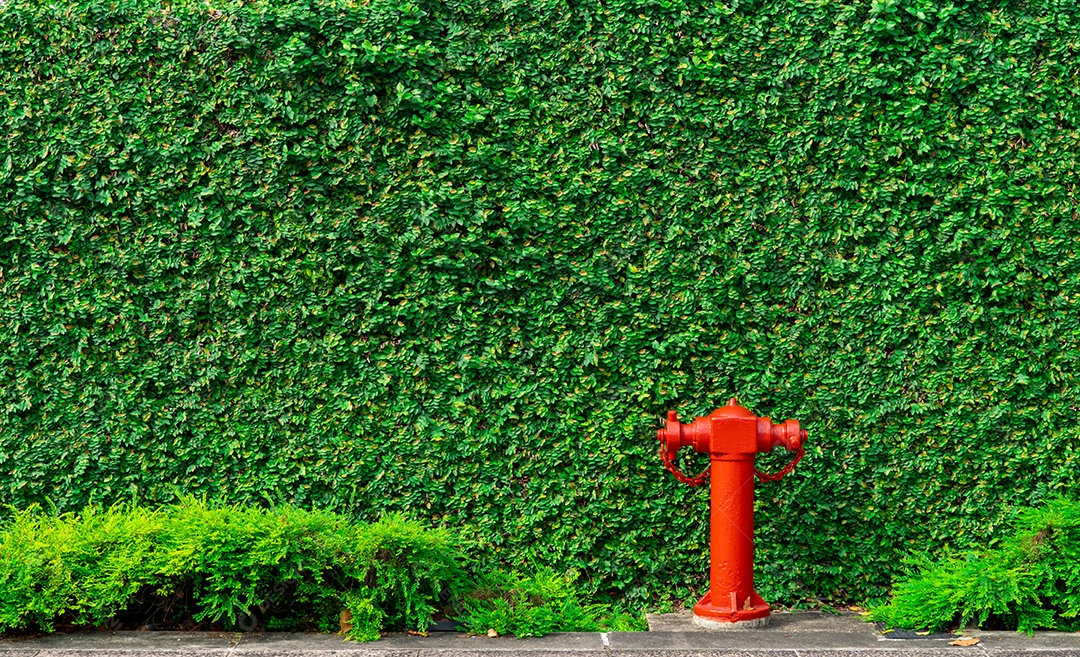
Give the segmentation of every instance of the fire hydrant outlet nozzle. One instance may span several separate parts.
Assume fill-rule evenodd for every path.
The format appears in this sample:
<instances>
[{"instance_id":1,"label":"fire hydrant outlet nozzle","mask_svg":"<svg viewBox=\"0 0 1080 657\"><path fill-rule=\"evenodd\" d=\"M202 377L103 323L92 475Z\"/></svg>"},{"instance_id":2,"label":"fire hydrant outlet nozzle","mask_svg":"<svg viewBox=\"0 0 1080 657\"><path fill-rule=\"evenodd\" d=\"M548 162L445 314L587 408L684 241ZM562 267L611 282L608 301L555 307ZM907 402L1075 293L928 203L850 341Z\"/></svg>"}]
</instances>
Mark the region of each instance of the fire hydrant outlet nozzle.
<instances>
[{"instance_id":1,"label":"fire hydrant outlet nozzle","mask_svg":"<svg viewBox=\"0 0 1080 657\"><path fill-rule=\"evenodd\" d=\"M758 448L758 452L766 452L782 445L788 452L797 452L802 446L807 437L807 432L801 428L798 422L794 420L789 420L781 424L772 424L768 417L759 419L758 436L760 441Z\"/></svg>"},{"instance_id":2,"label":"fire hydrant outlet nozzle","mask_svg":"<svg viewBox=\"0 0 1080 657\"><path fill-rule=\"evenodd\" d=\"M767 417L759 418L732 398L727 405L689 423L680 423L676 411L668 411L666 426L657 432L665 467L679 480L690 485L699 485L711 479L710 556L710 589L694 607L694 623L713 628L753 627L766 624L772 609L756 592L753 585L753 484L754 476L763 481L776 481L790 472L803 456L807 433L795 419L775 424ZM781 446L790 452L797 452L794 460L777 474L764 474L754 469L754 454L769 452ZM695 477L684 476L673 463L681 446L710 455L710 468Z\"/></svg>"}]
</instances>

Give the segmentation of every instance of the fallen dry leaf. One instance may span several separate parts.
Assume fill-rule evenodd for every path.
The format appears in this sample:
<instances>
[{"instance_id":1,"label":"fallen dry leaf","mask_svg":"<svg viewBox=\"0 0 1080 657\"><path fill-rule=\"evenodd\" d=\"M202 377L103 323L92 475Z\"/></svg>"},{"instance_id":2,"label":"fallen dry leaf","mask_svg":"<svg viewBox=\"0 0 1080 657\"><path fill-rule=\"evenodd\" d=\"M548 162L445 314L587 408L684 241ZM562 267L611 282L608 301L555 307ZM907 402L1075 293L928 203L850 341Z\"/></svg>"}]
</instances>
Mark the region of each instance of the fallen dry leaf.
<instances>
[{"instance_id":1,"label":"fallen dry leaf","mask_svg":"<svg viewBox=\"0 0 1080 657\"><path fill-rule=\"evenodd\" d=\"M967 647L976 645L980 643L980 639L976 638L961 638L956 640L948 642L950 645Z\"/></svg>"},{"instance_id":2,"label":"fallen dry leaf","mask_svg":"<svg viewBox=\"0 0 1080 657\"><path fill-rule=\"evenodd\" d=\"M499 636L497 631L493 628L489 628L487 632L487 636L490 638L494 638Z\"/></svg>"}]
</instances>

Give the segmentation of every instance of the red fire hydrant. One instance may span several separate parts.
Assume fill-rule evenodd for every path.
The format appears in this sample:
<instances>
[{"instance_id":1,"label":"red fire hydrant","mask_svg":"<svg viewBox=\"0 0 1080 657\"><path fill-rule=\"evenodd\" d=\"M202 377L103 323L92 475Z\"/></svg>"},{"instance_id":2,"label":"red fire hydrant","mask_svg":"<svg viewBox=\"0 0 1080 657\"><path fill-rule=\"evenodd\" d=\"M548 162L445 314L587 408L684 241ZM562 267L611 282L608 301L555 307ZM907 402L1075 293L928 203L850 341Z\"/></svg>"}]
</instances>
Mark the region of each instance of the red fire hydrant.
<instances>
[{"instance_id":1,"label":"red fire hydrant","mask_svg":"<svg viewBox=\"0 0 1080 657\"><path fill-rule=\"evenodd\" d=\"M693 623L712 629L726 629L765 626L772 610L753 588L754 476L766 482L778 480L791 471L802 457L807 434L794 419L774 425L768 417L759 418L732 398L726 406L688 424L680 423L675 411L669 411L666 428L657 431L661 444L660 453L666 467L679 480L690 485L701 485L711 476L710 549L710 589L693 608ZM681 446L689 446L698 452L709 452L711 466L696 477L684 476L672 463ZM768 452L778 445L797 453L793 461L777 474L764 474L754 469L755 453Z\"/></svg>"}]
</instances>

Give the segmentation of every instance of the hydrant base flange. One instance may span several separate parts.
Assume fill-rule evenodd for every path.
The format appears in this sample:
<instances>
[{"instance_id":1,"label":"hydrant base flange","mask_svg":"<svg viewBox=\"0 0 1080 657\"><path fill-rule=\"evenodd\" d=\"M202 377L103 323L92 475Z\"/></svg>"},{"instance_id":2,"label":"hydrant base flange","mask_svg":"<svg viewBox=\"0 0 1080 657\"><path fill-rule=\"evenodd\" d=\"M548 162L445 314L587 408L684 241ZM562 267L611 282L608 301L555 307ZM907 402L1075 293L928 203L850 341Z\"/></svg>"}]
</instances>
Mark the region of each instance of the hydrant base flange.
<instances>
[{"instance_id":1,"label":"hydrant base flange","mask_svg":"<svg viewBox=\"0 0 1080 657\"><path fill-rule=\"evenodd\" d=\"M711 599L711 592L707 592L693 608L693 623L704 628L721 630L736 629L749 629L757 627L763 627L768 624L771 613L771 608L754 590L750 597L741 605L733 609L730 602L726 605L713 605Z\"/></svg>"}]
</instances>

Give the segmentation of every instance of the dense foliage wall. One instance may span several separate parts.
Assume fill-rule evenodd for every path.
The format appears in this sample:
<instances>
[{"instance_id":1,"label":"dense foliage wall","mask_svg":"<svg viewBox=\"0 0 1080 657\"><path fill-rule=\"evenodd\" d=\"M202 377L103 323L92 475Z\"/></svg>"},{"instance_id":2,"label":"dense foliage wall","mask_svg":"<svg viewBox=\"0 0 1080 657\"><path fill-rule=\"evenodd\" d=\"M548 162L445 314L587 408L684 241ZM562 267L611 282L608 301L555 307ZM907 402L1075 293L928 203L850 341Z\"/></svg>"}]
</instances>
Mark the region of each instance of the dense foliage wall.
<instances>
[{"instance_id":1,"label":"dense foliage wall","mask_svg":"<svg viewBox=\"0 0 1080 657\"><path fill-rule=\"evenodd\" d=\"M787 480L758 486L759 590L769 598L880 596L900 553L913 547L984 542L995 536L1010 506L1076 490L1080 477L1080 267L1077 181L1080 174L1080 11L1073 2L785 1L505 0L68 1L7 0L0 13L0 501L19 507L42 502L66 509L129 498L162 503L185 493L259 504L286 501L369 516L395 509L466 531L505 562L541 561L580 568L598 586L630 597L691 596L706 576L707 492L679 485L659 467L655 430L667 408L689 419L735 396L759 414L800 419L812 435L808 455ZM775 470L785 457L760 459Z\"/></svg>"}]
</instances>

